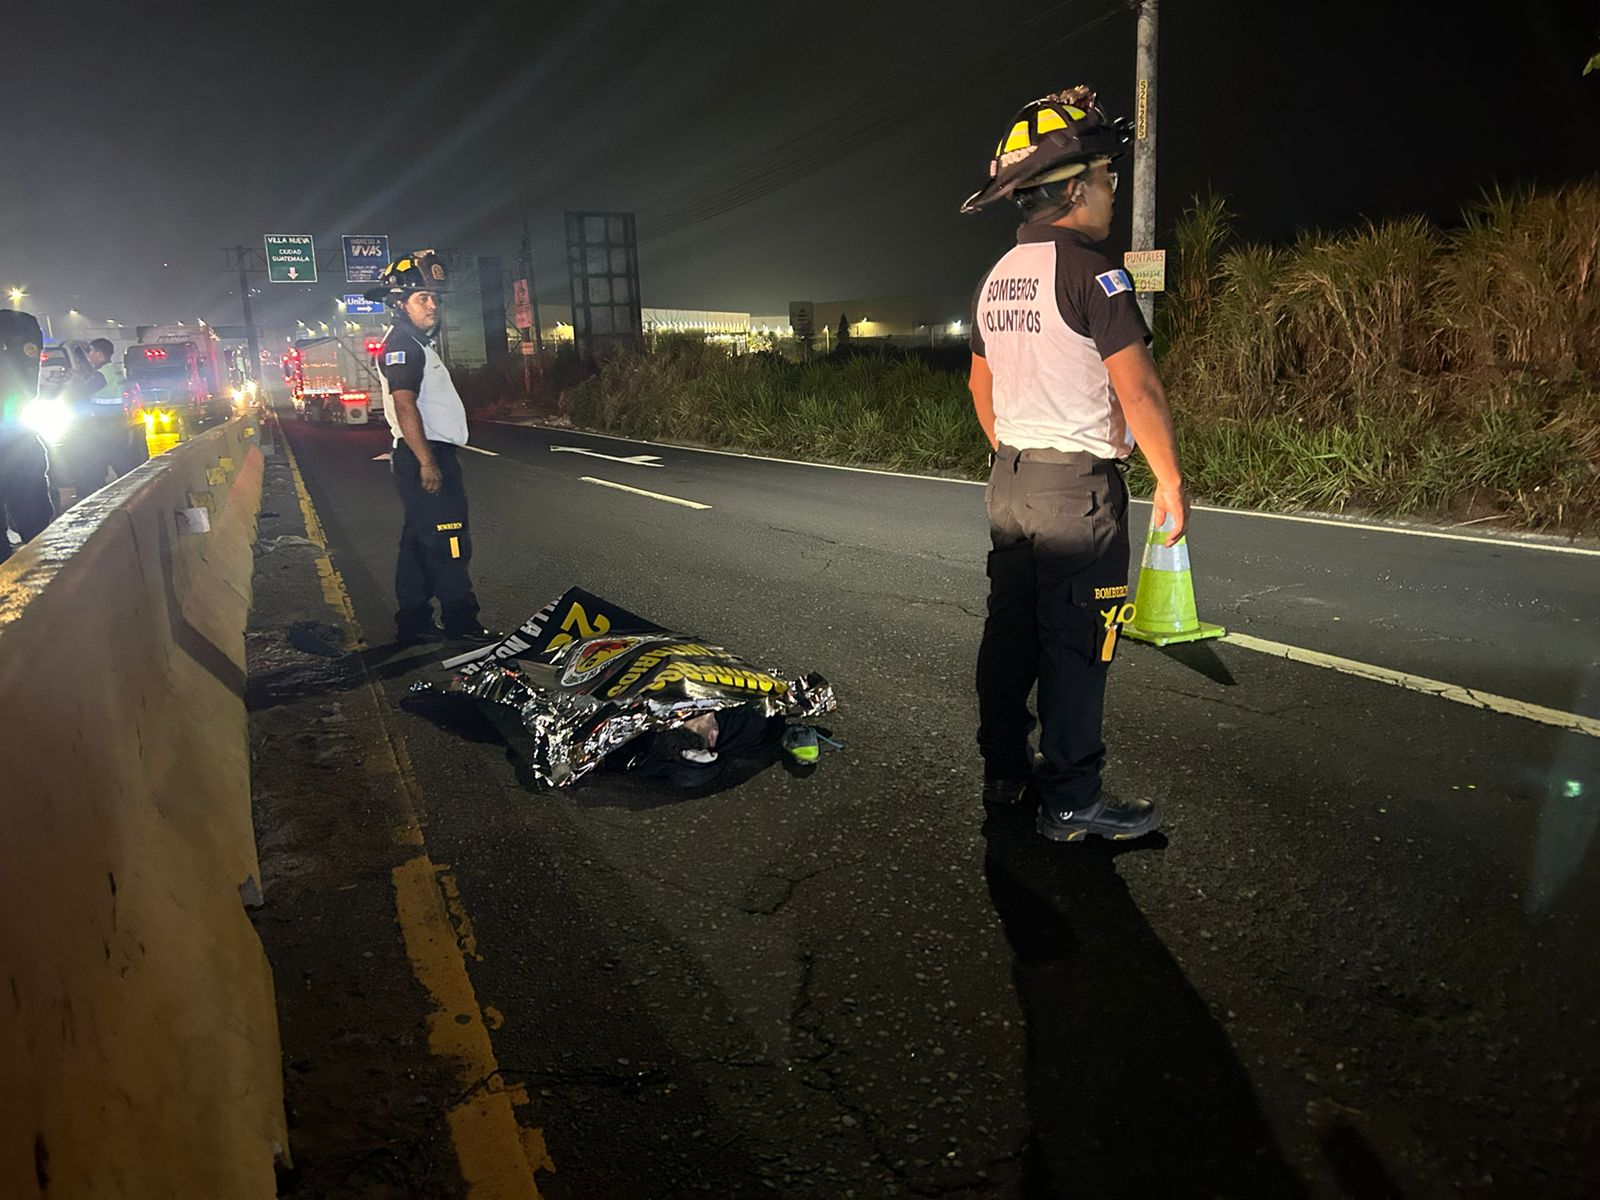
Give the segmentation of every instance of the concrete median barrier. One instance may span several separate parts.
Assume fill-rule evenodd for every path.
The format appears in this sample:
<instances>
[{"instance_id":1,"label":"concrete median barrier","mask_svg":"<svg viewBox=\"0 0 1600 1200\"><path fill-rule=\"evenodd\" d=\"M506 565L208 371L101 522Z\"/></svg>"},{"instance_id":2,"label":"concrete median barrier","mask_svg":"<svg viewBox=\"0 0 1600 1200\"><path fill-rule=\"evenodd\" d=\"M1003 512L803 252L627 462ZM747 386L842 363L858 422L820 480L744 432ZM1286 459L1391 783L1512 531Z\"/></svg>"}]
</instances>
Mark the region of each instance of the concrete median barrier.
<instances>
[{"instance_id":1,"label":"concrete median barrier","mask_svg":"<svg viewBox=\"0 0 1600 1200\"><path fill-rule=\"evenodd\" d=\"M244 641L263 465L255 420L236 418L145 464L72 509L0 569L0 1195L8 1198L271 1197L275 1162L286 1146L273 986L268 963L243 906L260 895L250 812Z\"/></svg>"}]
</instances>

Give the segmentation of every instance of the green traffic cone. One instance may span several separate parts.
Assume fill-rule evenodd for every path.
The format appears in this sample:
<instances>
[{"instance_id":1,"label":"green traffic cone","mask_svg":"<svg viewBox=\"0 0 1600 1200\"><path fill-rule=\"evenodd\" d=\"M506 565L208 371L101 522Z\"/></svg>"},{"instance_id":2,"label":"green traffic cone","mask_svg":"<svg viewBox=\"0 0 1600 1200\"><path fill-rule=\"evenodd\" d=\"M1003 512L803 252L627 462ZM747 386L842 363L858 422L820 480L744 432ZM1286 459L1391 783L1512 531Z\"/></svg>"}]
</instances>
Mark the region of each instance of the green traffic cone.
<instances>
[{"instance_id":1,"label":"green traffic cone","mask_svg":"<svg viewBox=\"0 0 1600 1200\"><path fill-rule=\"evenodd\" d=\"M1164 545L1165 536L1175 526L1170 512L1159 527L1152 525L1147 540L1135 601L1134 619L1122 630L1128 637L1159 646L1224 636L1224 627L1198 621L1186 536L1170 547Z\"/></svg>"}]
</instances>

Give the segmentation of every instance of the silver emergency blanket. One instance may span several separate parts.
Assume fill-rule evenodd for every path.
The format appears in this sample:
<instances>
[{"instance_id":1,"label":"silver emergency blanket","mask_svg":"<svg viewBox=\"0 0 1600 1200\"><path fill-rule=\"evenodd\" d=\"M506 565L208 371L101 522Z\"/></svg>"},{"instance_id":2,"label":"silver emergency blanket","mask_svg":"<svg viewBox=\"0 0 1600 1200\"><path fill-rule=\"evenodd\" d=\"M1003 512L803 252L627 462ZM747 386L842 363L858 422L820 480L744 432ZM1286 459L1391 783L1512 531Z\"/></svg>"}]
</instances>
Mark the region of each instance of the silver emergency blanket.
<instances>
[{"instance_id":1,"label":"silver emergency blanket","mask_svg":"<svg viewBox=\"0 0 1600 1200\"><path fill-rule=\"evenodd\" d=\"M527 748L532 772L547 785L568 786L599 765L605 756L642 734L679 726L701 715L745 705L766 716L811 719L837 708L832 685L815 673L786 680L775 671L759 669L724 648L655 624L580 588L571 588L542 608L501 642L444 662L456 671L441 688L423 682L411 690L435 690L509 708L532 739Z\"/></svg>"}]
</instances>

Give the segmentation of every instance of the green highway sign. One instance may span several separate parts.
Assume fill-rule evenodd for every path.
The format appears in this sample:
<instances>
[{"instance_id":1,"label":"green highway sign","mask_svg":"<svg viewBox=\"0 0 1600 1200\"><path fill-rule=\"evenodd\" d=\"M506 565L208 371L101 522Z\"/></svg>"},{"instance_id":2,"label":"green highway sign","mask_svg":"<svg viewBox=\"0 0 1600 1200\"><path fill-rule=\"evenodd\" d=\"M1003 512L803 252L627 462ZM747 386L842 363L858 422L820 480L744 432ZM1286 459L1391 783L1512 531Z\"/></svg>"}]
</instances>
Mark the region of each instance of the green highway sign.
<instances>
[{"instance_id":1,"label":"green highway sign","mask_svg":"<svg viewBox=\"0 0 1600 1200\"><path fill-rule=\"evenodd\" d=\"M312 235L266 235L264 240L269 283L317 283L316 257Z\"/></svg>"}]
</instances>

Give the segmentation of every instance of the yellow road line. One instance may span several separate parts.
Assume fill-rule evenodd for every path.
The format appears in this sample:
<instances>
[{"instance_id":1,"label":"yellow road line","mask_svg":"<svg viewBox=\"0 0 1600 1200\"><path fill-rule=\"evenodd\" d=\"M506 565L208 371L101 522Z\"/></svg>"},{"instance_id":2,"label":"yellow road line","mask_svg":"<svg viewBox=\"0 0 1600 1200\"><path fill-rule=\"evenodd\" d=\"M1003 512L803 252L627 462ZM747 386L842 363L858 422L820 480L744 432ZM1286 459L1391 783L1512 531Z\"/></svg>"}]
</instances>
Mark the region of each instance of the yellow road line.
<instances>
[{"instance_id":1,"label":"yellow road line","mask_svg":"<svg viewBox=\"0 0 1600 1200\"><path fill-rule=\"evenodd\" d=\"M320 549L315 561L324 598L328 605L344 618L352 636L359 640L359 627L347 589L327 552L327 541L293 451L275 416L273 420L277 442L283 449L299 501L308 540Z\"/></svg>"},{"instance_id":2,"label":"yellow road line","mask_svg":"<svg viewBox=\"0 0 1600 1200\"><path fill-rule=\"evenodd\" d=\"M593 477L582 476L581 481L654 499L698 510L711 509L711 505L651 491Z\"/></svg>"},{"instance_id":3,"label":"yellow road line","mask_svg":"<svg viewBox=\"0 0 1600 1200\"><path fill-rule=\"evenodd\" d=\"M1324 668L1434 696L1468 706L1515 716L1594 737L1600 737L1600 720L1396 670L1239 633L1229 633L1221 640L1250 650Z\"/></svg>"},{"instance_id":4,"label":"yellow road line","mask_svg":"<svg viewBox=\"0 0 1600 1200\"><path fill-rule=\"evenodd\" d=\"M394 789L406 819L394 836L397 843L415 849L414 855L391 871L396 916L413 973L434 1005L428 1019L429 1052L451 1063L462 1089L446 1116L469 1200L540 1200L534 1172L556 1170L540 1128L522 1128L514 1110L530 1103L526 1090L501 1079L488 1030L505 1020L497 1011L487 1022L466 969L465 954L476 956L476 940L454 878L443 873L429 858L420 826L408 754L385 720L380 726L388 753L384 762L369 760L369 767ZM317 564L328 606L347 623L352 638L359 632L346 585L327 555L325 536L292 451L279 428L278 433L302 508L308 539L318 546ZM379 713L384 712L383 697L369 677L366 684Z\"/></svg>"},{"instance_id":5,"label":"yellow road line","mask_svg":"<svg viewBox=\"0 0 1600 1200\"><path fill-rule=\"evenodd\" d=\"M465 1091L447 1113L451 1135L470 1200L537 1200L536 1169L554 1170L539 1136L540 1157L530 1161L530 1146L516 1120L514 1108L529 1102L525 1089L507 1086L498 1073L488 1029L465 969L456 933L451 925L441 893L437 867L424 853L395 868L392 877L398 918L413 971L435 1006L428 1020L429 1052L454 1064Z\"/></svg>"}]
</instances>

